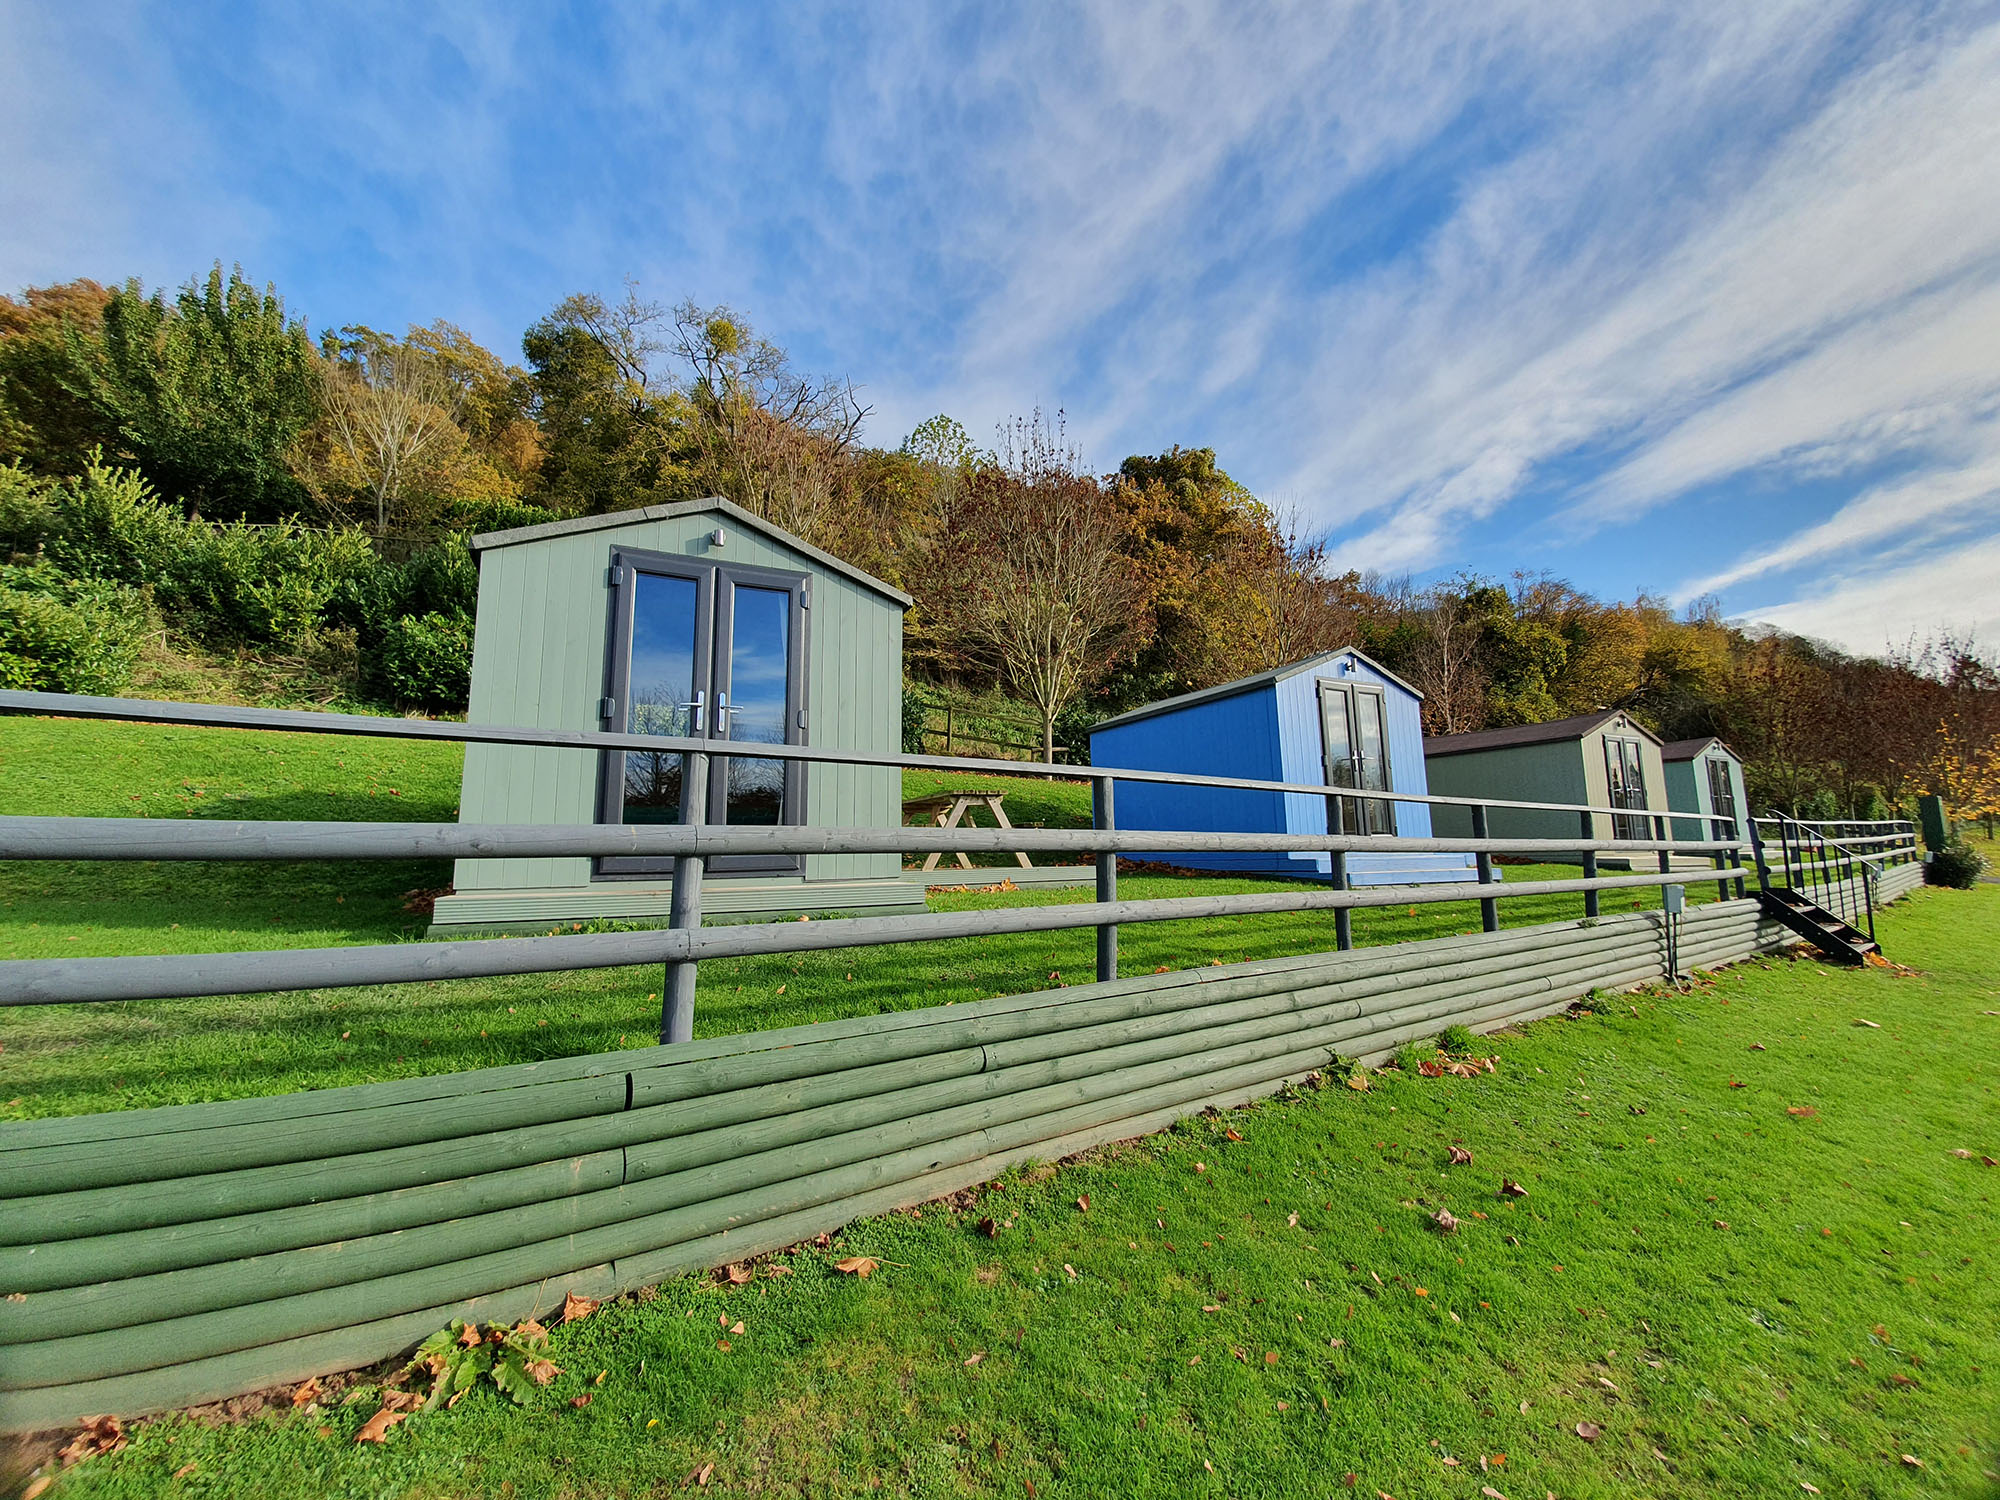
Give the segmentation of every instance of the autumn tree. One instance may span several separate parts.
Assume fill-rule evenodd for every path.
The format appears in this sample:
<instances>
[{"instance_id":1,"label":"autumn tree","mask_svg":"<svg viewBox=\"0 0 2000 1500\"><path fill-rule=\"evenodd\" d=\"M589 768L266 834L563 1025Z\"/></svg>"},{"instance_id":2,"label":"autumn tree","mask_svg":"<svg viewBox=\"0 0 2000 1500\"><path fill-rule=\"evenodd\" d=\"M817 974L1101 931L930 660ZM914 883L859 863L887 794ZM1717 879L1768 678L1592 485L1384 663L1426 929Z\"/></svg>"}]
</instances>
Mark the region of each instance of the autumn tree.
<instances>
[{"instance_id":1,"label":"autumn tree","mask_svg":"<svg viewBox=\"0 0 2000 1500\"><path fill-rule=\"evenodd\" d=\"M1125 549L1127 524L1122 510L1089 473L1066 438L1060 412L1052 423L1039 412L1002 427L998 461L976 470L951 515L952 528L940 551L943 576L934 581L941 612L969 655L988 664L1000 681L1033 706L1041 719L1043 759L1053 758L1055 719L1078 694L1102 676L1119 657L1145 644L1151 624L1136 570Z\"/></svg>"},{"instance_id":2,"label":"autumn tree","mask_svg":"<svg viewBox=\"0 0 2000 1500\"><path fill-rule=\"evenodd\" d=\"M377 535L387 534L390 510L399 506L406 483L428 454L446 445L446 434L464 442L455 421L467 398L467 387L427 350L405 344L364 327L351 326L323 339L324 357L319 367L323 410L335 447L372 502Z\"/></svg>"},{"instance_id":3,"label":"autumn tree","mask_svg":"<svg viewBox=\"0 0 2000 1500\"><path fill-rule=\"evenodd\" d=\"M18 299L0 296L0 463L15 461L44 476L68 476L82 472L97 448L118 455L121 439L115 425L77 389L86 387L85 371L102 366L103 313L112 293L96 282L82 279L58 285L26 289Z\"/></svg>"}]
</instances>

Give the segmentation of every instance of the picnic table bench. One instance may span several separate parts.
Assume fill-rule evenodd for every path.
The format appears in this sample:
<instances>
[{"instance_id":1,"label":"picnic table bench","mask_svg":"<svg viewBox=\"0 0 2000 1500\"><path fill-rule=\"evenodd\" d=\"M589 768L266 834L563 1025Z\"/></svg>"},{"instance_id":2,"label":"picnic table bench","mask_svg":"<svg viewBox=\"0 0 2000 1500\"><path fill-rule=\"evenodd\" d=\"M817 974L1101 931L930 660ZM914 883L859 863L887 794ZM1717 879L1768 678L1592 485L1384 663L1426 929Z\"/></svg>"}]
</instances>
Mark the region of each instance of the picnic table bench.
<instances>
[{"instance_id":1,"label":"picnic table bench","mask_svg":"<svg viewBox=\"0 0 2000 1500\"><path fill-rule=\"evenodd\" d=\"M908 799L903 802L903 812L906 823L913 818L930 820L941 829L978 825L970 817L971 809L982 804L990 811L998 828L1011 830L1013 826L1005 813L1003 804L1005 792L993 789L964 789ZM931 872L937 867L942 851L933 851L922 866L922 871ZM959 850L955 856L958 867L969 870L974 868L967 853ZM1013 854L1020 868L1034 868L1027 854L1017 850Z\"/></svg>"}]
</instances>

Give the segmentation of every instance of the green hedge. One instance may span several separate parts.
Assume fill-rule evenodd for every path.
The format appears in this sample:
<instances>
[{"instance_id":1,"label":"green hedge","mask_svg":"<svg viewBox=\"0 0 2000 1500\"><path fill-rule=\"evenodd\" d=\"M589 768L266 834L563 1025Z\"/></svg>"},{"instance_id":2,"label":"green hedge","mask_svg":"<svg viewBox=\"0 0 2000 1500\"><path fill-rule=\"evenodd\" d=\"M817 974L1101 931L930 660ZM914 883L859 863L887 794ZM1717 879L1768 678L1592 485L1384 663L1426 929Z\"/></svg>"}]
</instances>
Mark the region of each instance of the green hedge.
<instances>
[{"instance_id":1,"label":"green hedge","mask_svg":"<svg viewBox=\"0 0 2000 1500\"><path fill-rule=\"evenodd\" d=\"M10 689L108 695L120 694L128 685L151 619L146 596L138 589L102 580L68 578L45 564L31 567L0 566L0 685Z\"/></svg>"}]
</instances>

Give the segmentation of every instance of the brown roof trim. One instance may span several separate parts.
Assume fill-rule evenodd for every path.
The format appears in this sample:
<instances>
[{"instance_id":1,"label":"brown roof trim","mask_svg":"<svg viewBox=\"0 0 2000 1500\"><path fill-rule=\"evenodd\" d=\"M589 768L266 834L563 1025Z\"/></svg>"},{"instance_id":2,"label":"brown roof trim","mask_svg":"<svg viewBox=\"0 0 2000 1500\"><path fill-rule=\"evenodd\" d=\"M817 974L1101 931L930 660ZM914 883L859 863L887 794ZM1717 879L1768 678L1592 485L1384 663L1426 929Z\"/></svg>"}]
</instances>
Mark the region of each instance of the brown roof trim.
<instances>
[{"instance_id":1,"label":"brown roof trim","mask_svg":"<svg viewBox=\"0 0 2000 1500\"><path fill-rule=\"evenodd\" d=\"M1718 748L1741 765L1742 758L1717 736L1712 735L1668 742L1662 746L1662 757L1665 762L1692 761L1712 745Z\"/></svg>"},{"instance_id":2,"label":"brown roof trim","mask_svg":"<svg viewBox=\"0 0 2000 1500\"><path fill-rule=\"evenodd\" d=\"M1605 711L1536 724L1513 726L1461 734L1426 738L1423 749L1427 759L1518 746L1581 739L1614 721L1621 720L1634 732L1660 745L1659 737L1622 711Z\"/></svg>"}]
</instances>

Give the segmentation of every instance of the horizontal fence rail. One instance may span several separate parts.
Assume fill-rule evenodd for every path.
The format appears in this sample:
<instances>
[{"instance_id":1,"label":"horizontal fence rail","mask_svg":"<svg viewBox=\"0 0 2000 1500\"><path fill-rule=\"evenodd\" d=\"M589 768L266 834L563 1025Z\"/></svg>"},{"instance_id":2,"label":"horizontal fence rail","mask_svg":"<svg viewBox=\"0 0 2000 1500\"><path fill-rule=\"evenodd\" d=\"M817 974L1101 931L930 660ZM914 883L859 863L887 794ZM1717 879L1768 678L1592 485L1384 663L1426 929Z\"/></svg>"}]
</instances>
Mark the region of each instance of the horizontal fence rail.
<instances>
[{"instance_id":1,"label":"horizontal fence rail","mask_svg":"<svg viewBox=\"0 0 2000 1500\"><path fill-rule=\"evenodd\" d=\"M9 961L0 968L0 1005L180 998L474 978L754 956L1125 924L1421 904L1657 887L1682 882L1685 876L1671 873L1492 885L1379 886L1360 890L1185 897L695 929L673 929L237 953ZM1748 869L1730 867L1714 872L1719 879L1748 875Z\"/></svg>"},{"instance_id":2,"label":"horizontal fence rail","mask_svg":"<svg viewBox=\"0 0 2000 1500\"><path fill-rule=\"evenodd\" d=\"M474 859L567 856L701 856L836 853L1014 852L1077 853L1324 851L1564 854L1582 852L1735 854L1743 847L1738 841L1412 838L1375 835L1226 833L1152 830L823 827L744 828L709 825L504 825L235 821L177 819L0 817L0 859L157 860Z\"/></svg>"},{"instance_id":3,"label":"horizontal fence rail","mask_svg":"<svg viewBox=\"0 0 2000 1500\"><path fill-rule=\"evenodd\" d=\"M750 756L807 763L1045 776L1074 780L1149 782L1183 786L1430 805L1576 813L1630 818L1637 815L1727 825L1737 821L1729 815L1589 805L1473 798L1106 767L832 749L803 745L463 724L442 721L0 690L0 712L178 725L583 750Z\"/></svg>"}]
</instances>

